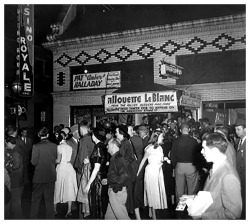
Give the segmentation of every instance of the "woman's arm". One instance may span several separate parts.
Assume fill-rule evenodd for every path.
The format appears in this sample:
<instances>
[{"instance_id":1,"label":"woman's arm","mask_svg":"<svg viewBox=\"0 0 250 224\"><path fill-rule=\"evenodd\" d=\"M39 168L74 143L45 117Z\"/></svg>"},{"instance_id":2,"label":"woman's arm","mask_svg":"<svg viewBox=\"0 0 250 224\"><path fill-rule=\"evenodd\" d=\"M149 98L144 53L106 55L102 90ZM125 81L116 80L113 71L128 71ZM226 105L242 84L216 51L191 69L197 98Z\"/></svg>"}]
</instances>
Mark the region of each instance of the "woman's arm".
<instances>
[{"instance_id":1,"label":"woman's arm","mask_svg":"<svg viewBox=\"0 0 250 224\"><path fill-rule=\"evenodd\" d=\"M100 165L102 164L98 163L95 163L94 166L94 170L92 172L89 180L83 191L86 193L88 193L91 185L95 178L96 178L97 174L100 169Z\"/></svg>"},{"instance_id":2,"label":"woman's arm","mask_svg":"<svg viewBox=\"0 0 250 224\"><path fill-rule=\"evenodd\" d=\"M141 161L141 162L138 169L137 176L138 176L144 164L148 158L149 156L149 152L148 154L147 148L150 146L147 146L145 150L145 152L142 160Z\"/></svg>"},{"instance_id":3,"label":"woman's arm","mask_svg":"<svg viewBox=\"0 0 250 224\"><path fill-rule=\"evenodd\" d=\"M61 146L58 146L57 149L57 158L55 162L58 163L62 162L61 161L62 156L60 148L59 147Z\"/></svg>"},{"instance_id":4,"label":"woman's arm","mask_svg":"<svg viewBox=\"0 0 250 224\"><path fill-rule=\"evenodd\" d=\"M57 154L57 158L55 162L58 163L60 163L61 162L62 154L58 152Z\"/></svg>"}]
</instances>

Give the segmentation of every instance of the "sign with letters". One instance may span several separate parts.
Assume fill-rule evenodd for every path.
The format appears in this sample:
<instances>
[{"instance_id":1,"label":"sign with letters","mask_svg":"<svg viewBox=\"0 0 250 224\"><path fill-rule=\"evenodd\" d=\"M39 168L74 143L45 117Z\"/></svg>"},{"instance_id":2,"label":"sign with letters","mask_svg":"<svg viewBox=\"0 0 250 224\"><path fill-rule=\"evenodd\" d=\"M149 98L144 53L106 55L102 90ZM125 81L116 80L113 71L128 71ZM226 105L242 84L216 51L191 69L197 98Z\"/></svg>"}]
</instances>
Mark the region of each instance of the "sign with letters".
<instances>
[{"instance_id":1,"label":"sign with letters","mask_svg":"<svg viewBox=\"0 0 250 224\"><path fill-rule=\"evenodd\" d=\"M22 85L22 89L19 93L20 96L25 97L32 97L34 90L34 79L33 75L34 61L34 5L19 5L17 12L17 45L18 43L17 52L17 57L16 55L17 63L17 67L16 74L19 78Z\"/></svg>"},{"instance_id":2,"label":"sign with letters","mask_svg":"<svg viewBox=\"0 0 250 224\"><path fill-rule=\"evenodd\" d=\"M105 95L105 113L142 113L163 112L178 112L177 101L177 96L176 91L160 91L158 92L146 92L122 94Z\"/></svg>"},{"instance_id":3,"label":"sign with letters","mask_svg":"<svg viewBox=\"0 0 250 224\"><path fill-rule=\"evenodd\" d=\"M182 67L168 62L162 61L161 65L160 63L159 73L160 71L160 76L164 78L168 78L179 79L183 73L183 69Z\"/></svg>"},{"instance_id":4,"label":"sign with letters","mask_svg":"<svg viewBox=\"0 0 250 224\"><path fill-rule=\"evenodd\" d=\"M110 72L88 73L84 74L73 74L72 88L74 90L97 89L104 88L119 88L121 85L120 76L121 78L121 72L119 71L112 71Z\"/></svg>"},{"instance_id":5,"label":"sign with letters","mask_svg":"<svg viewBox=\"0 0 250 224\"><path fill-rule=\"evenodd\" d=\"M180 99L180 105L190 107L194 107L199 108L201 104L201 95L199 94L187 91L184 91L183 90L182 95Z\"/></svg>"}]
</instances>

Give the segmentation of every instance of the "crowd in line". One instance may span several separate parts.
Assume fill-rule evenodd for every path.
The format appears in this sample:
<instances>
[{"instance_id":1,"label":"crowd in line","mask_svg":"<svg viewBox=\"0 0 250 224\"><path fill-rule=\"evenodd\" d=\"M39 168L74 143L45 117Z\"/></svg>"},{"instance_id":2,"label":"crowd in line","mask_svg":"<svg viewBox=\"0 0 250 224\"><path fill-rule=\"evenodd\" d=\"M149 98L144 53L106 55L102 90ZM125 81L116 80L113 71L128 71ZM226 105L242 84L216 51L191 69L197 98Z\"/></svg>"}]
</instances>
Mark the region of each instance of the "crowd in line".
<instances>
[{"instance_id":1,"label":"crowd in line","mask_svg":"<svg viewBox=\"0 0 250 224\"><path fill-rule=\"evenodd\" d=\"M214 202L197 218L204 219L245 219L245 185L245 161L246 125L244 120L239 119L234 126L216 125L211 125L206 117L197 122L189 116L183 118L167 119L160 123L156 117L149 126L148 116L144 116L140 125L136 126L125 124L114 125L107 121L97 128L91 128L87 122L82 122L66 128L63 124L54 126L54 132L50 133L46 127L42 127L37 134L39 140L32 140L27 137L27 129L23 128L18 136L18 130L12 126L6 127L5 148L5 219L24 219L22 208L22 195L27 185L32 183L30 219L37 219L42 198L44 198L46 210L45 219L53 219L57 214L58 203L67 203L67 211L64 217L71 218L73 206L79 211L79 219L129 219L133 216L137 219L156 219L156 209L175 209L180 197L184 195L194 195L201 191L210 191Z\"/></svg>"}]
</instances>

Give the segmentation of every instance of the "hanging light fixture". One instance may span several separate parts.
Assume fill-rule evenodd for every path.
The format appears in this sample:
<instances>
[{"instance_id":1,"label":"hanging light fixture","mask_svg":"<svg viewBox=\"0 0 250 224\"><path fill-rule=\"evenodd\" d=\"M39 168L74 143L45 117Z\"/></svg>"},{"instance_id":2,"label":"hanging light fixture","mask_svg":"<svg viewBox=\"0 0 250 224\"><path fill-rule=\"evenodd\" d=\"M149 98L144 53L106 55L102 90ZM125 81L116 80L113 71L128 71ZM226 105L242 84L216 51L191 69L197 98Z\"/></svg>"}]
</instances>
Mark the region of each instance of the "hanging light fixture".
<instances>
[{"instance_id":1,"label":"hanging light fixture","mask_svg":"<svg viewBox=\"0 0 250 224\"><path fill-rule=\"evenodd\" d=\"M17 76L16 80L12 83L12 89L15 94L19 94L22 89L22 84L19 80Z\"/></svg>"}]
</instances>

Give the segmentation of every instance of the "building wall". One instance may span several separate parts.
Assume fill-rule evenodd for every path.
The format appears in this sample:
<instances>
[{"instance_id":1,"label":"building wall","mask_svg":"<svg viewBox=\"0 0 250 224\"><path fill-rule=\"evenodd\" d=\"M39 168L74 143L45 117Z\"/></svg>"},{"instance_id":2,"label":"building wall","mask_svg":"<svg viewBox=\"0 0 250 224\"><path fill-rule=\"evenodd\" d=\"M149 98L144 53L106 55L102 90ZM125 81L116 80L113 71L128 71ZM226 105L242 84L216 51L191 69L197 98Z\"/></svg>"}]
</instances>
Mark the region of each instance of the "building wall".
<instances>
[{"instance_id":1,"label":"building wall","mask_svg":"<svg viewBox=\"0 0 250 224\"><path fill-rule=\"evenodd\" d=\"M219 52L237 50L246 48L246 31L245 14L240 15L224 17L195 21L181 23L170 25L140 29L115 33L82 38L60 42L46 44L53 51L54 59L53 97L54 101L54 123L66 123L69 116L70 105L102 105L101 96L104 92L100 90L92 91L70 92L70 66L88 65L106 63L128 61L152 58L154 59L154 82L159 84L172 86L176 84L175 80L170 78L166 79L162 79L159 75L159 67L161 60L176 64L176 55L196 54L214 52ZM205 84L193 85L188 89L201 93L202 101L215 100L245 99L245 82L229 82L231 83ZM61 83L57 81L61 79Z\"/></svg>"}]
</instances>

